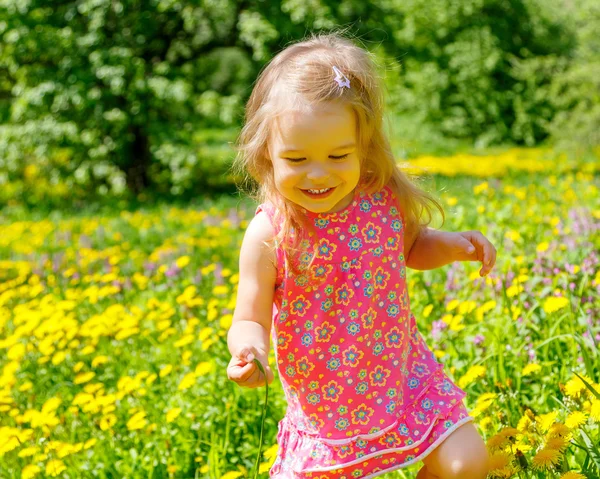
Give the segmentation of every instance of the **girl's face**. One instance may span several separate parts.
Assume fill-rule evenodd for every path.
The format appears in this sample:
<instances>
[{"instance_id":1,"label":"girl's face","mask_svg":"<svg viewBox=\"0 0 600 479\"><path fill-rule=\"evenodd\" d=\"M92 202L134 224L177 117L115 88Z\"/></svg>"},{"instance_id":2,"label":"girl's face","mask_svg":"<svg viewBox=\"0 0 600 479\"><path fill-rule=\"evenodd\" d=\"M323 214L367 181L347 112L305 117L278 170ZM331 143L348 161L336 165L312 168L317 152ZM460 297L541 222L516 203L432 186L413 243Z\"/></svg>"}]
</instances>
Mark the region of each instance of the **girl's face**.
<instances>
[{"instance_id":1,"label":"girl's face","mask_svg":"<svg viewBox=\"0 0 600 479\"><path fill-rule=\"evenodd\" d=\"M273 129L268 146L269 155L273 165L275 182L278 191L287 199L311 212L320 213L339 211L350 204L360 177L360 166L357 141L355 116L350 107L331 102L324 102L303 111L286 111L273 121Z\"/></svg>"}]
</instances>

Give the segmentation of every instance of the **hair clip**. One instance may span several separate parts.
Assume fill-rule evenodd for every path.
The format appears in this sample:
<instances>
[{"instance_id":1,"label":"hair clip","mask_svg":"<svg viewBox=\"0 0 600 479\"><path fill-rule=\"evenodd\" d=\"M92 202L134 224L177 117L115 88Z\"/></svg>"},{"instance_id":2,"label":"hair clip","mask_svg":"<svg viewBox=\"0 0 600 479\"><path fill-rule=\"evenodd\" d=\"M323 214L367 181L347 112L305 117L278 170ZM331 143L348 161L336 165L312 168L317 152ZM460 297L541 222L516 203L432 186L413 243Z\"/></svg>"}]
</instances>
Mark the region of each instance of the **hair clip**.
<instances>
[{"instance_id":1,"label":"hair clip","mask_svg":"<svg viewBox=\"0 0 600 479\"><path fill-rule=\"evenodd\" d=\"M335 80L338 84L340 88L347 87L349 90L350 86L350 80L335 66L332 67L336 75Z\"/></svg>"}]
</instances>

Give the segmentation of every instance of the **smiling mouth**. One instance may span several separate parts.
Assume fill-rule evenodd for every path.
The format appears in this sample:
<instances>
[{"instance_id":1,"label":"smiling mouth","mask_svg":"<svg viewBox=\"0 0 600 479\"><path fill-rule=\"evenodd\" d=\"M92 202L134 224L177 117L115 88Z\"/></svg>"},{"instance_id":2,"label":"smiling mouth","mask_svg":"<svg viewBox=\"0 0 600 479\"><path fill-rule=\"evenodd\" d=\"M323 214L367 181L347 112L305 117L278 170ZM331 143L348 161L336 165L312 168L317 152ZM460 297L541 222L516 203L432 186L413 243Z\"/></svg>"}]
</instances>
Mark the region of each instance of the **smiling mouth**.
<instances>
[{"instance_id":1,"label":"smiling mouth","mask_svg":"<svg viewBox=\"0 0 600 479\"><path fill-rule=\"evenodd\" d=\"M334 191L336 187L331 187L333 188L310 189L302 189L301 191L308 196L312 198L323 198L327 197Z\"/></svg>"}]
</instances>

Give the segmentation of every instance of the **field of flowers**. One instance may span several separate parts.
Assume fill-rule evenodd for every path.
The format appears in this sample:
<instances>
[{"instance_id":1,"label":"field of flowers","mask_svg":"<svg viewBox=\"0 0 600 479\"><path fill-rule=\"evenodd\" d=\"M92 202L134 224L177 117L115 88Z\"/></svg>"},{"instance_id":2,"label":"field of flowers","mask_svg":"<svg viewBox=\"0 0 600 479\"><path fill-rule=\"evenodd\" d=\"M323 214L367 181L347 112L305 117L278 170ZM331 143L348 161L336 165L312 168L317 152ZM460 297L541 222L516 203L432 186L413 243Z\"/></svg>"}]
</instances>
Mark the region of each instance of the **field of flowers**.
<instances>
[{"instance_id":1,"label":"field of flowers","mask_svg":"<svg viewBox=\"0 0 600 479\"><path fill-rule=\"evenodd\" d=\"M67 213L57 211L45 218L0 215L0 478L224 478L252 477L259 443L265 389L245 390L228 381L225 371L229 356L225 340L235 303L238 246L256 205L242 198L223 197L180 208L167 205L147 210ZM425 339L449 373L467 393L467 405L487 443L491 456L490 478L600 478L600 170L598 161L577 165L545 160L539 150L513 151L489 159L464 156L452 159L421 158L411 164L436 173L434 187L447 210L446 230L480 229L497 246L497 267L487 278L479 278L477 264L459 263L429 272L409 271L411 304ZM277 423L284 413L285 403L277 378L270 387L261 468L263 478L274 458ZM417 466L380 477L414 478Z\"/></svg>"}]
</instances>

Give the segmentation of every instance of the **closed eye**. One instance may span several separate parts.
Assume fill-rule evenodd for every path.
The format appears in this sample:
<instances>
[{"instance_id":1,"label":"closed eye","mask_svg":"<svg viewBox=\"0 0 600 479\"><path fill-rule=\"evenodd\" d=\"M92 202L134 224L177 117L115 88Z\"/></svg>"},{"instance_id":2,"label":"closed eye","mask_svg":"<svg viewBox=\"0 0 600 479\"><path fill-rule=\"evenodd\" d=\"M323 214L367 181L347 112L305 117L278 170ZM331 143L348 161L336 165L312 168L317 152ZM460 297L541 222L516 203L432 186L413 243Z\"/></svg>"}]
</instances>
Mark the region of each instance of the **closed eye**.
<instances>
[{"instance_id":1,"label":"closed eye","mask_svg":"<svg viewBox=\"0 0 600 479\"><path fill-rule=\"evenodd\" d=\"M343 159L350 155L348 154L343 154L345 155L337 156L330 156L330 158L335 159Z\"/></svg>"},{"instance_id":2,"label":"closed eye","mask_svg":"<svg viewBox=\"0 0 600 479\"><path fill-rule=\"evenodd\" d=\"M306 159L307 158L284 158L284 159L294 163L300 162Z\"/></svg>"}]
</instances>

